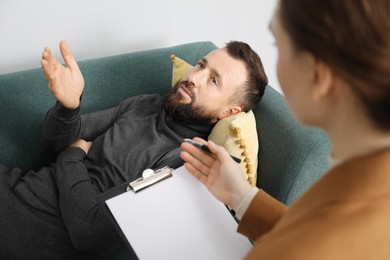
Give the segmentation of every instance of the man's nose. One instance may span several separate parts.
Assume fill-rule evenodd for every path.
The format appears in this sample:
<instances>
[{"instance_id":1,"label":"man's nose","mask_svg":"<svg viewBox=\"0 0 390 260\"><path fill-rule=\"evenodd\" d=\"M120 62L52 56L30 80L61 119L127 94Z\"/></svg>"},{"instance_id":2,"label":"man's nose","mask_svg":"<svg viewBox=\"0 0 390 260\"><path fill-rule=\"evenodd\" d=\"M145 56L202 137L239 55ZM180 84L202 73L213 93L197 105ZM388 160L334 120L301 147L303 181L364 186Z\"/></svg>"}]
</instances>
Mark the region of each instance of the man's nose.
<instances>
[{"instance_id":1,"label":"man's nose","mask_svg":"<svg viewBox=\"0 0 390 260\"><path fill-rule=\"evenodd\" d=\"M207 75L205 71L203 70L199 70L201 71L195 71L191 73L188 77L188 81L195 87L200 87L198 86L202 85L202 82L207 81Z\"/></svg>"}]
</instances>

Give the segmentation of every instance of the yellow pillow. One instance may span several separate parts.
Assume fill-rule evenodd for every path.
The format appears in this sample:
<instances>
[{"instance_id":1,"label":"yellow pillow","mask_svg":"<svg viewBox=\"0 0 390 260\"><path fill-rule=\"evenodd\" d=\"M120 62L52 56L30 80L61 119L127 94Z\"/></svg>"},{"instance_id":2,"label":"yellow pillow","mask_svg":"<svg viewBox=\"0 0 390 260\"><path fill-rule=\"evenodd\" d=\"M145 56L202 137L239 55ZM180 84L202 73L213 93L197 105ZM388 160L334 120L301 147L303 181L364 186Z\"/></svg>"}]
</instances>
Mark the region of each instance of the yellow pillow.
<instances>
[{"instance_id":1,"label":"yellow pillow","mask_svg":"<svg viewBox=\"0 0 390 260\"><path fill-rule=\"evenodd\" d=\"M189 64L183 60L177 57L173 54L170 57L173 63L172 76L172 85L173 87L176 83L180 81L182 77L186 74L187 71L193 67L193 66Z\"/></svg>"},{"instance_id":2,"label":"yellow pillow","mask_svg":"<svg viewBox=\"0 0 390 260\"><path fill-rule=\"evenodd\" d=\"M240 164L242 172L252 186L256 186L258 159L257 157L258 153L258 140L255 117L252 111L237 113L236 114L223 119L219 120L212 130L208 138L217 144L223 146L232 155L242 159Z\"/></svg>"},{"instance_id":3,"label":"yellow pillow","mask_svg":"<svg viewBox=\"0 0 390 260\"><path fill-rule=\"evenodd\" d=\"M212 130L208 138L217 144L224 147L230 154L241 159L241 163L240 164L242 172L252 186L256 186L258 159L258 140L255 117L252 111L242 112L223 119L219 120ZM183 60L172 54L170 57L173 63L172 76L172 86L174 86L186 73L192 66Z\"/></svg>"}]
</instances>

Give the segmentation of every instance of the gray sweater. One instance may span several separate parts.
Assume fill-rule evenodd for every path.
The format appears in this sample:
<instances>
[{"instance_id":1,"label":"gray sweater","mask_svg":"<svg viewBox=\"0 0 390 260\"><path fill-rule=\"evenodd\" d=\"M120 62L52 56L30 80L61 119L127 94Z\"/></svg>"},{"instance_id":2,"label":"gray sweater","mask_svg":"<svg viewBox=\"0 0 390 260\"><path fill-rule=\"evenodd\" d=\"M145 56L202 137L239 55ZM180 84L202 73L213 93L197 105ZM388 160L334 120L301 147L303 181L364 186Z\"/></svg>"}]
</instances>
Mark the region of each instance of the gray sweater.
<instances>
[{"instance_id":1,"label":"gray sweater","mask_svg":"<svg viewBox=\"0 0 390 260\"><path fill-rule=\"evenodd\" d=\"M163 108L163 97L156 95L143 95L127 99L114 108L81 116L80 109L70 110L63 107L58 103L48 112L44 126L43 141L46 147L54 152L60 152L52 167L46 167L37 172L31 171L23 172L16 168L10 170L0 164L0 209L2 213L0 224L0 258L9 259L95 259L112 248L123 243L112 221L105 210L101 206L98 199L101 193L122 184L138 177L145 168L159 168L166 165L175 168L183 164L179 156L181 139L199 136L206 139L213 126L212 124L198 125L184 125L173 121L166 114ZM77 138L94 141L87 155L82 149L68 146Z\"/></svg>"},{"instance_id":2,"label":"gray sweater","mask_svg":"<svg viewBox=\"0 0 390 260\"><path fill-rule=\"evenodd\" d=\"M130 98L122 102L115 108L80 116L79 109L73 110L66 109L58 103L48 112L43 134L43 143L48 150L54 152L62 151L78 138L94 142L84 161L89 176L96 187L100 192L104 191L126 181L133 180L139 177L144 169L149 168L155 169L165 166L176 168L183 163L179 156L181 142L183 138L192 138L196 136L207 138L214 124L194 125L186 125L174 122L171 118L167 116L163 108L163 97L155 95L143 95Z\"/></svg>"}]
</instances>

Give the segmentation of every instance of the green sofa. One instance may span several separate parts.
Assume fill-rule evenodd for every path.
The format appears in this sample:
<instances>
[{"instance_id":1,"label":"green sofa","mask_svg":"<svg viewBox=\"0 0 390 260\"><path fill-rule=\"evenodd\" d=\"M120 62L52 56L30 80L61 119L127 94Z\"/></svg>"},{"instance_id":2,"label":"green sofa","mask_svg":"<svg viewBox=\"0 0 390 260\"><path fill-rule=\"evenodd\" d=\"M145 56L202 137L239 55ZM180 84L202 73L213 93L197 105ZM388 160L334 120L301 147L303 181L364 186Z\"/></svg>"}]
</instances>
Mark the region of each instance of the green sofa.
<instances>
[{"instance_id":1,"label":"green sofa","mask_svg":"<svg viewBox=\"0 0 390 260\"><path fill-rule=\"evenodd\" d=\"M304 127L295 120L289 112L282 95L270 87L267 87L264 97L254 112L257 122L257 128L259 139L259 161L257 186L263 189L282 202L289 205L317 179L325 172L328 166L327 157L330 151L330 145L326 136L320 130ZM196 64L201 57L217 48L212 42L195 42L166 48L154 49L78 62L86 83L82 104L82 113L104 109L114 106L127 97L144 93L166 93L171 86L172 66L170 55L174 54L192 64ZM40 68L18 72L0 75L0 112L1 116L0 127L0 163L12 167L18 167L24 170L32 169L36 170L53 162L55 156L44 150L40 143L43 120L48 109L56 102L47 87L47 83ZM126 251L121 251L110 257L126 259Z\"/></svg>"}]
</instances>

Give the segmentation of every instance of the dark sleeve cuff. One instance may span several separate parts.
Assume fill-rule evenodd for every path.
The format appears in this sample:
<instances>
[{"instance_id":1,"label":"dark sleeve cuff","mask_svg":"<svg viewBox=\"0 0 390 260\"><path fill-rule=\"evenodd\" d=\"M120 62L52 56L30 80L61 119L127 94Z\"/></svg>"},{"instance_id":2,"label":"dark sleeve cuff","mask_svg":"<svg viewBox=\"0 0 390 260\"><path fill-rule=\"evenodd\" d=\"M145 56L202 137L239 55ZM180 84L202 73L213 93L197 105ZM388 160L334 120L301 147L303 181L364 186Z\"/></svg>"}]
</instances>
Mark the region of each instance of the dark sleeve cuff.
<instances>
[{"instance_id":1,"label":"dark sleeve cuff","mask_svg":"<svg viewBox=\"0 0 390 260\"><path fill-rule=\"evenodd\" d=\"M61 152L57 158L57 161L83 161L86 156L86 154L83 149L82 149L78 147L70 147Z\"/></svg>"},{"instance_id":2,"label":"dark sleeve cuff","mask_svg":"<svg viewBox=\"0 0 390 260\"><path fill-rule=\"evenodd\" d=\"M53 108L58 116L62 117L71 118L78 116L80 111L80 106L75 109L71 109L64 107L61 103L57 101L54 107Z\"/></svg>"}]
</instances>

